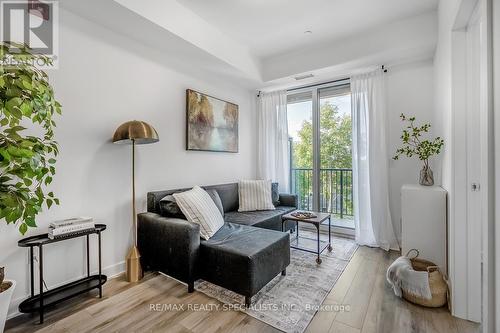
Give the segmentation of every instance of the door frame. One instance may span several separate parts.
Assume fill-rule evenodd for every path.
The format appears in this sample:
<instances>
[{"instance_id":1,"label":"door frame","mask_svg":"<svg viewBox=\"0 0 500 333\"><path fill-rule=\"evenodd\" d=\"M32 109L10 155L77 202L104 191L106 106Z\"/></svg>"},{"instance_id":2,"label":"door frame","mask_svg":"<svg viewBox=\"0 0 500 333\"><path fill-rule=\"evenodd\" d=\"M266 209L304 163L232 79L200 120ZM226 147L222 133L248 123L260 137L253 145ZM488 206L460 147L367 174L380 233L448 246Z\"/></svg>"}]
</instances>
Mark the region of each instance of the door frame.
<instances>
[{"instance_id":1,"label":"door frame","mask_svg":"<svg viewBox=\"0 0 500 333\"><path fill-rule=\"evenodd\" d=\"M500 115L500 3L496 1L489 3L488 29L491 31L490 44L491 49L490 54L490 64L493 68L492 72L493 78L493 89L492 94L494 115ZM500 207L500 116L494 116L494 140L495 152L494 150L495 159L494 163L495 169L494 176L495 180L494 201L492 206ZM492 268L492 285L489 290L495 290L495 297L491 297L491 302L487 309L494 309L489 317L493 318L490 322L489 327L500 329L500 281L497 280L500 278L500 265L496 264L494 274ZM495 228L494 242L490 244L491 253L492 261L496 258L497 264L500 257L500 228ZM494 212L496 225L500 225L500 214L497 208Z\"/></svg>"},{"instance_id":2,"label":"door frame","mask_svg":"<svg viewBox=\"0 0 500 333\"><path fill-rule=\"evenodd\" d=\"M449 259L448 266L449 270L452 314L458 317L482 323L483 332L494 332L492 324L495 317L491 312L494 299L489 292L494 286L493 266L493 241L494 219L492 199L494 189L491 185L494 178L493 149L493 130L491 56L491 0L463 0L460 5L452 32L452 122L451 158L452 162L452 180L449 213ZM481 202L479 223L473 226L467 216L467 207L470 188L467 166L467 135L468 91L467 87L468 59L467 28L474 18L482 21L479 62L480 79L483 85L479 93L479 113L481 130L479 134L481 149L481 170L479 176ZM471 261L475 258L481 258L480 274L481 288L478 294L472 277L477 273L477 267ZM481 236L479 241L467 232L473 227L481 227ZM480 296L479 304L480 309L471 305L476 296ZM477 10L477 17L473 16Z\"/></svg>"},{"instance_id":3,"label":"door frame","mask_svg":"<svg viewBox=\"0 0 500 333\"><path fill-rule=\"evenodd\" d=\"M319 211L320 203L320 176L319 172L315 172L315 170L319 170L321 165L320 157L320 148L321 144L320 131L320 116L319 95L319 91L324 88L328 88L350 84L350 77L329 82L290 89L287 91L287 95L290 95L305 92L311 92L312 106L312 120L313 136L312 140L313 152L313 210ZM353 229L333 226L331 228L332 232L353 236L355 233ZM321 225L322 230L327 230L328 226Z\"/></svg>"}]
</instances>

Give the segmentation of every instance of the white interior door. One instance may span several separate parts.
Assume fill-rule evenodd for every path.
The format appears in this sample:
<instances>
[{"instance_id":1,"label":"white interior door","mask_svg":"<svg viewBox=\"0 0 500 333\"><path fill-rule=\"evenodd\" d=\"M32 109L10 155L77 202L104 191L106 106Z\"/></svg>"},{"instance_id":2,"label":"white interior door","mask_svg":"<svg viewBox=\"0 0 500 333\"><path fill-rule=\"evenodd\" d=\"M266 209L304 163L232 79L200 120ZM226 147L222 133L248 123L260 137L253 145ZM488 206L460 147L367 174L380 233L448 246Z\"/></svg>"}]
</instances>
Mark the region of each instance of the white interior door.
<instances>
[{"instance_id":1,"label":"white interior door","mask_svg":"<svg viewBox=\"0 0 500 333\"><path fill-rule=\"evenodd\" d=\"M451 127L452 131L451 152L452 163L451 167L452 179L450 190L448 235L449 245L449 271L452 315L481 323L483 332L495 332L493 322L495 318L492 291L494 289L493 262L494 205L493 198L494 166L493 159L493 127L491 63L491 26L490 21L491 3L486 0L461 1L452 31L452 108Z\"/></svg>"},{"instance_id":2,"label":"white interior door","mask_svg":"<svg viewBox=\"0 0 500 333\"><path fill-rule=\"evenodd\" d=\"M481 181L484 159L481 142L482 135L487 132L481 125L482 110L481 91L485 88L481 65L481 21L477 9L469 22L466 33L467 61L467 100L466 123L466 137L467 164L466 168L467 186L466 192L467 200L467 264L467 287L468 299L467 310L469 319L477 322L481 322L481 290L482 274L481 241L483 216L482 207L482 185Z\"/></svg>"}]
</instances>

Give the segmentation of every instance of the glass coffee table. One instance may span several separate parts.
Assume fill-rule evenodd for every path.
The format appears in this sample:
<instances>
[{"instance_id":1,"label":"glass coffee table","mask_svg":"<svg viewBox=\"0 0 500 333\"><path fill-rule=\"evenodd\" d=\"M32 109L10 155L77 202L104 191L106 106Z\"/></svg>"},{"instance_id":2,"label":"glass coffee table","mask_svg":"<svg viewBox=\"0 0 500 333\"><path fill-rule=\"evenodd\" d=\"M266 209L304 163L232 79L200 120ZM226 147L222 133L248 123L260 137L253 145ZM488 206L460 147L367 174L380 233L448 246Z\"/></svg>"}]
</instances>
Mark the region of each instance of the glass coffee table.
<instances>
[{"instance_id":1,"label":"glass coffee table","mask_svg":"<svg viewBox=\"0 0 500 333\"><path fill-rule=\"evenodd\" d=\"M327 213L313 212L309 212L316 216L311 218L299 217L293 216L292 214L298 211L294 211L289 213L282 216L282 226L281 228L284 232L284 226L286 221L296 221L296 235L293 240L297 244L293 246L291 241L290 247L295 249L317 254L316 262L320 265L322 261L320 257L321 253L327 248L330 253L332 251L331 240L331 214ZM315 226L317 231L317 239L313 239L299 236L299 222L311 224ZM328 242L320 240L320 224L325 221L328 220ZM316 241L317 249L316 251L312 250L312 249L299 246L299 240L301 239L312 240Z\"/></svg>"}]
</instances>

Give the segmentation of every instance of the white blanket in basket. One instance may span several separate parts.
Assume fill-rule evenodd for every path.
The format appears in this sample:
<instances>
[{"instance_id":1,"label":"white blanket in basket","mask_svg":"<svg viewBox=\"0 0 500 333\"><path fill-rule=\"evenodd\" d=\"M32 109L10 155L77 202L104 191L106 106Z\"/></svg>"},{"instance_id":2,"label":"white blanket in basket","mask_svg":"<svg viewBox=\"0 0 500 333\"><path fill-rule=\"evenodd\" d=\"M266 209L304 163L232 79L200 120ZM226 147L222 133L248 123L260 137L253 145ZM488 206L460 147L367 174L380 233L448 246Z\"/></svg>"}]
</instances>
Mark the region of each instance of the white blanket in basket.
<instances>
[{"instance_id":1,"label":"white blanket in basket","mask_svg":"<svg viewBox=\"0 0 500 333\"><path fill-rule=\"evenodd\" d=\"M388 269L386 276L387 280L391 285L396 296L402 297L402 290L410 294L426 299L430 299L432 298L427 271L417 271L413 269L410 259L405 256L401 256L392 263Z\"/></svg>"}]
</instances>

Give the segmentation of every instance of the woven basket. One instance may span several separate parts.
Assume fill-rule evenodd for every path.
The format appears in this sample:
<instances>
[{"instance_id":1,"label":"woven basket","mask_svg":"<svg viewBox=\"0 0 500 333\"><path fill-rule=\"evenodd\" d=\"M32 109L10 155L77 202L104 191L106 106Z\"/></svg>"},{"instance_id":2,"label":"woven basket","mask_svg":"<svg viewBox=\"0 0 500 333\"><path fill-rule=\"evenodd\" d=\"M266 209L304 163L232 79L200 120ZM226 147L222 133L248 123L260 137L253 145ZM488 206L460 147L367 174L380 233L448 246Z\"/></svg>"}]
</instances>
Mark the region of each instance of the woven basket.
<instances>
[{"instance_id":1,"label":"woven basket","mask_svg":"<svg viewBox=\"0 0 500 333\"><path fill-rule=\"evenodd\" d=\"M438 267L432 262L422 259L417 258L419 254L418 250L413 249L408 252L407 255L412 251L416 251L416 256L410 259L414 270L419 271L427 271L429 276L429 282L432 298L430 299L425 299L421 297L410 294L403 290L403 298L412 303L427 307L443 307L447 302L447 298L448 286L443 276Z\"/></svg>"}]
</instances>

